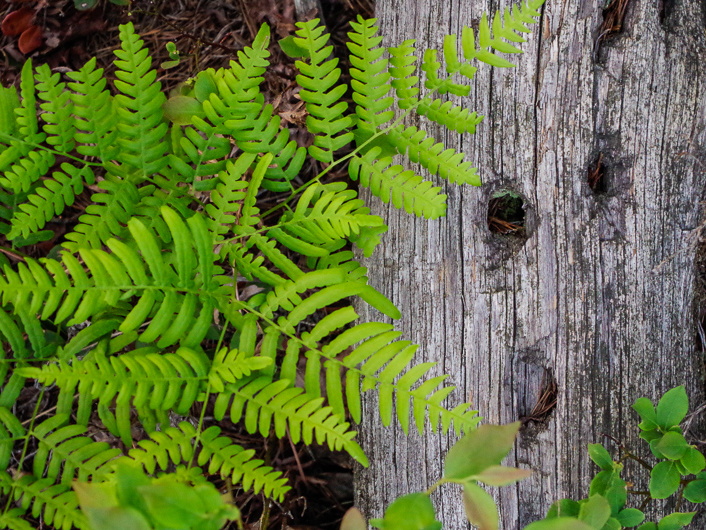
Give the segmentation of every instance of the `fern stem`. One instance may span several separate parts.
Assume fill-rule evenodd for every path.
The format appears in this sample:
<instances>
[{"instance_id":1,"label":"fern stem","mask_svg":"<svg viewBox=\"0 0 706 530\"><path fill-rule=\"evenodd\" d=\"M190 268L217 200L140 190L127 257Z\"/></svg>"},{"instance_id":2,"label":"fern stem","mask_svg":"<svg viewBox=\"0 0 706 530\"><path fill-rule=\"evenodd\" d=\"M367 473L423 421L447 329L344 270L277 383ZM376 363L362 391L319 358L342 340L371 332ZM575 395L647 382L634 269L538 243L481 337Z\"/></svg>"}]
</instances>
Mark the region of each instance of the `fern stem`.
<instances>
[{"instance_id":1,"label":"fern stem","mask_svg":"<svg viewBox=\"0 0 706 530\"><path fill-rule=\"evenodd\" d=\"M211 386L210 382L206 386L205 395L199 416L198 423L196 427L196 433L194 437L194 449L190 460L187 465L187 468L191 468L193 465L196 457L198 445L201 443L201 435L203 431L203 424L210 394L211 394ZM220 335L215 351L217 352L221 350L227 328L228 328L228 321L226 320Z\"/></svg>"}]
</instances>

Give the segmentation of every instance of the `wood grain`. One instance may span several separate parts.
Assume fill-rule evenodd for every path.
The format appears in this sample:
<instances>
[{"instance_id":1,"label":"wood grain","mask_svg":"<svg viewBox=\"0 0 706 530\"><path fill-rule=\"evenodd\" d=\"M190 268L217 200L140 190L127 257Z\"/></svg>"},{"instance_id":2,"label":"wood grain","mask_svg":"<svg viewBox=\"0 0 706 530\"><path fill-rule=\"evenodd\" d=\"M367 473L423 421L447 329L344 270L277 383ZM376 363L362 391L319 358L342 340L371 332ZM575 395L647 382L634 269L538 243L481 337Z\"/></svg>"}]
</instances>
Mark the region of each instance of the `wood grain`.
<instances>
[{"instance_id":1,"label":"wood grain","mask_svg":"<svg viewBox=\"0 0 706 530\"><path fill-rule=\"evenodd\" d=\"M605 33L602 1L549 1L521 56L513 56L517 69L479 68L470 96L459 103L487 116L474 137L435 130L437 138L468 153L485 180L482 188L448 186L448 212L445 218L427 223L368 198L374 212L385 217L391 229L373 258L364 261L374 285L393 299L404 315L397 327L421 346L419 360L433 360L459 389L451 406L469 397L490 422L508 422L530 416L548 382L557 384L556 406L542 422L527 421L509 465L534 468L534 475L516 487L503 488L498 494L503 529L519 528L542 517L553 500L565 497L584 498L595 470L586 453L586 444L605 440L603 432L634 445L636 420L629 406L639 396L655 397L674 385L685 384L694 403L703 402L702 352L696 350L694 240L690 236L702 220L706 163L706 45L703 10L697 0L655 2L630 0L619 33ZM443 456L454 436L405 437L398 429L380 427L374 397L365 400L367 422L361 428L361 443L371 457L371 468L357 473L357 503L368 516L377 516L398 495L427 488L441 475ZM388 46L416 37L419 46L441 48L443 36L479 18L483 10L507 5L482 1L378 0L377 13ZM526 206L526 240L490 233L487 223L487 204L494 191L507 188L522 193ZM467 528L457 491L450 488L433 497L446 529ZM601 157L601 186L588 186ZM359 307L366 319L382 318L368 308Z\"/></svg>"}]
</instances>

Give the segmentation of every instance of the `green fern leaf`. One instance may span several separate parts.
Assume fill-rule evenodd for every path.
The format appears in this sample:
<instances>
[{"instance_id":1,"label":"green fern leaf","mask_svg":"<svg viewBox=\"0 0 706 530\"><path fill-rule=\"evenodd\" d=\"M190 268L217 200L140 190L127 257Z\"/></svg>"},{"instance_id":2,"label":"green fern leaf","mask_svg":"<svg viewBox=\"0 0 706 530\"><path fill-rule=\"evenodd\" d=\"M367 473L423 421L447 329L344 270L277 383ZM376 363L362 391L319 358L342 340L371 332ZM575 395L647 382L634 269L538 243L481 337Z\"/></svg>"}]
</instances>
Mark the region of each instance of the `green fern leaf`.
<instances>
[{"instance_id":1,"label":"green fern leaf","mask_svg":"<svg viewBox=\"0 0 706 530\"><path fill-rule=\"evenodd\" d=\"M125 231L125 225L135 212L136 206L142 197L155 191L153 187L147 186L140 189L132 182L128 180L122 180L108 175L105 180L101 181L97 186L101 191L92 195L91 200L93 204L89 205L79 220L79 224L66 237L65 248L72 252L76 252L81 248L101 248L107 240L112 237L122 235Z\"/></svg>"},{"instance_id":2,"label":"green fern leaf","mask_svg":"<svg viewBox=\"0 0 706 530\"><path fill-rule=\"evenodd\" d=\"M381 59L385 49L378 46L383 38L376 35L378 29L375 25L376 19L363 19L359 14L357 22L350 22L354 31L347 34L351 41L347 43L350 53L349 58L352 67L350 73L352 79L351 86L354 92L353 99L356 104L356 113L358 117L355 134L357 144L361 145L376 133L385 124L393 118L394 112L391 108L393 100L388 94L391 89L387 59Z\"/></svg>"},{"instance_id":3,"label":"green fern leaf","mask_svg":"<svg viewBox=\"0 0 706 530\"><path fill-rule=\"evenodd\" d=\"M377 159L380 152L380 148L375 148L360 156L356 156L351 159L349 166L349 175L355 181L360 181L361 185L370 188L372 194L378 197L385 203L390 202L397 208L403 208L409 213L432 219L445 215L446 207L446 195L439 193L440 189L410 170L404 170L402 166L396 165L391 166L392 160L390 156Z\"/></svg>"},{"instance_id":4,"label":"green fern leaf","mask_svg":"<svg viewBox=\"0 0 706 530\"><path fill-rule=\"evenodd\" d=\"M6 471L0 471L0 488L6 493L10 493L13 499L20 502L21 508L25 510L31 508L31 515L35 518L42 517L45 523L62 530L70 530L74 527L84 530L89 530L88 522L78 507L78 502L75 494L67 485L55 484L49 479L37 479L31 475L27 475L14 479Z\"/></svg>"},{"instance_id":5,"label":"green fern leaf","mask_svg":"<svg viewBox=\"0 0 706 530\"><path fill-rule=\"evenodd\" d=\"M407 154L413 162L419 162L422 166L433 174L437 174L455 184L469 184L479 186L481 183L475 168L472 168L470 162L463 162L463 153L458 153L453 149L446 149L442 143L436 143L434 139L421 130L413 126L405 128L400 125L389 132L391 142L401 154Z\"/></svg>"},{"instance_id":6,"label":"green fern leaf","mask_svg":"<svg viewBox=\"0 0 706 530\"><path fill-rule=\"evenodd\" d=\"M170 463L177 464L192 461L197 446L201 447L195 460L198 466L208 465L208 474L219 474L224 478L230 478L234 484L242 484L243 488L257 494L261 492L270 497L281 500L290 488L287 484L287 479L278 471L274 471L270 466L264 466L262 461L253 458L255 451L244 449L225 436L219 436L221 429L214 425L199 434L189 422L180 422L179 428L169 427L160 432L150 433L150 439L138 442L137 447L130 450L129 457L143 466L148 473L153 473L157 469L166 469Z\"/></svg>"},{"instance_id":7,"label":"green fern leaf","mask_svg":"<svg viewBox=\"0 0 706 530\"><path fill-rule=\"evenodd\" d=\"M301 196L293 213L284 215L280 220L279 224L285 232L305 241L317 245L327 244L343 239L354 237L359 234L362 229L368 227L384 227L381 217L369 214L370 210L366 207L361 199L357 199L357 193L353 190L348 189L344 183L331 183L333 184L309 186Z\"/></svg>"},{"instance_id":8,"label":"green fern leaf","mask_svg":"<svg viewBox=\"0 0 706 530\"><path fill-rule=\"evenodd\" d=\"M96 59L92 58L78 71L68 72L67 76L72 80L68 85L73 103L73 110L76 117L76 130L75 137L77 144L77 150L81 155L97 157L108 168L115 172L117 167L109 162L114 159L116 130L113 99L106 87L106 81L103 74L103 69L96 69Z\"/></svg>"},{"instance_id":9,"label":"green fern leaf","mask_svg":"<svg viewBox=\"0 0 706 530\"><path fill-rule=\"evenodd\" d=\"M237 380L248 376L252 373L267 368L273 364L273 359L266 357L255 357L245 352L238 349L227 350L227 348L223 348L215 354L208 378L210 389L214 392L223 392L226 384L233 383Z\"/></svg>"},{"instance_id":10,"label":"green fern leaf","mask_svg":"<svg viewBox=\"0 0 706 530\"><path fill-rule=\"evenodd\" d=\"M28 522L20 518L27 512L20 508L13 508L0 515L0 528L14 530L34 530L32 526Z\"/></svg>"},{"instance_id":11,"label":"green fern leaf","mask_svg":"<svg viewBox=\"0 0 706 530\"><path fill-rule=\"evenodd\" d=\"M52 74L48 65L42 64L36 69L37 95L43 102L39 107L44 111L41 116L45 124L43 128L46 134L46 142L56 150L62 153L68 153L72 151L75 145L74 139L75 129L73 115L73 104L69 93L65 88L65 84L59 81L60 77L58 73Z\"/></svg>"},{"instance_id":12,"label":"green fern leaf","mask_svg":"<svg viewBox=\"0 0 706 530\"><path fill-rule=\"evenodd\" d=\"M48 172L55 162L55 158L53 154L46 150L38 149L23 153L24 156L9 168L0 179L0 186L17 193L30 191L33 184Z\"/></svg>"},{"instance_id":13,"label":"green fern leaf","mask_svg":"<svg viewBox=\"0 0 706 530\"><path fill-rule=\"evenodd\" d=\"M19 419L5 406L0 406L0 467L7 469L10 463L15 442L25 436L26 432Z\"/></svg>"},{"instance_id":14,"label":"green fern leaf","mask_svg":"<svg viewBox=\"0 0 706 530\"><path fill-rule=\"evenodd\" d=\"M115 86L121 94L115 95L116 114L119 119L117 126L118 133L117 142L120 148L116 153L118 160L140 170L142 178L148 178L162 170L168 164L166 156L168 145L165 138L169 126L163 118L162 105L167 100L161 90L161 84L156 80L157 72L151 68L151 60L148 49L144 47L144 43L135 32L132 23L119 26L120 32L121 49L114 52L117 58L114 63L117 68Z\"/></svg>"},{"instance_id":15,"label":"green fern leaf","mask_svg":"<svg viewBox=\"0 0 706 530\"><path fill-rule=\"evenodd\" d=\"M313 144L309 149L310 156L322 162L332 163L334 152L352 141L353 134L345 131L353 125L353 120L344 114L348 106L346 102L341 100L347 89L346 84L337 84L341 74L337 59L327 59L331 54L332 46L326 46L330 36L324 33L324 27L319 25L319 19L297 23L298 28L294 42L308 52L308 61L296 61L296 65L300 73L297 77L297 81L301 88L299 95L305 103L309 115L306 120L307 129L315 135Z\"/></svg>"},{"instance_id":16,"label":"green fern leaf","mask_svg":"<svg viewBox=\"0 0 706 530\"><path fill-rule=\"evenodd\" d=\"M289 380L280 380L272 383L269 377L261 377L253 379L242 379L233 384L228 385L225 392L218 395L214 407L214 417L219 421L224 417L229 406L230 421L237 422L243 419L246 430L251 433L259 432L262 436L268 436L272 427L277 437L283 438L288 433L294 443L301 441L310 445L315 439L318 444L326 443L331 450L344 450L365 467L368 463L367 458L361 448L353 439L356 433L348 430L349 424L333 413L331 407L323 407L323 398L310 398L301 388L291 387Z\"/></svg>"},{"instance_id":17,"label":"green fern leaf","mask_svg":"<svg viewBox=\"0 0 706 530\"><path fill-rule=\"evenodd\" d=\"M475 112L471 112L467 109L460 106L454 106L452 102L448 101L444 102L440 99L424 98L423 97L415 111L420 115L425 116L429 119L459 133L475 133L476 127L483 119L483 116L478 116Z\"/></svg>"},{"instance_id":18,"label":"green fern leaf","mask_svg":"<svg viewBox=\"0 0 706 530\"><path fill-rule=\"evenodd\" d=\"M398 101L398 105L400 109L404 110L412 108L417 104L419 92L417 85L419 78L413 75L416 70L415 62L417 61L415 44L415 40L412 39L403 41L398 47L391 47L387 49L390 55L389 63L390 65L389 72L392 78L391 85L395 90Z\"/></svg>"},{"instance_id":19,"label":"green fern leaf","mask_svg":"<svg viewBox=\"0 0 706 530\"><path fill-rule=\"evenodd\" d=\"M30 434L38 440L38 447L33 459L33 472L36 477L45 477L53 480L58 483L70 486L75 477L82 481L90 479L99 480L105 477L109 471L107 464L118 456L122 454L119 449L110 447L107 442L96 442L85 436L87 428L80 425L66 425L69 419L67 415L60 414L52 417L33 428Z\"/></svg>"},{"instance_id":20,"label":"green fern leaf","mask_svg":"<svg viewBox=\"0 0 706 530\"><path fill-rule=\"evenodd\" d=\"M34 193L27 197L28 202L20 205L14 215L11 222L12 227L7 236L11 240L20 236L25 238L40 230L53 218L61 214L67 205L73 204L76 196L84 191L84 185L94 185L96 176L88 165L78 168L65 162L61 167L62 171L55 171L50 179L44 180L41 186L34 189Z\"/></svg>"}]
</instances>

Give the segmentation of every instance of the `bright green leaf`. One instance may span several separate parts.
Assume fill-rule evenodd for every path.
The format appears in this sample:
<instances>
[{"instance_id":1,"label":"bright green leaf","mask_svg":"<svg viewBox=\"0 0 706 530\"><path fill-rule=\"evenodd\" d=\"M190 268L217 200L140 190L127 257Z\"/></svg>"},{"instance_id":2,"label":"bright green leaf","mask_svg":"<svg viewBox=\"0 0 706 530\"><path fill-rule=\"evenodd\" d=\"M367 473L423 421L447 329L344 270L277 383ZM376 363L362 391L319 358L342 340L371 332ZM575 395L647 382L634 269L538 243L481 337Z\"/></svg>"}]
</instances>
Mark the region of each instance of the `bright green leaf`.
<instances>
[{"instance_id":1,"label":"bright green leaf","mask_svg":"<svg viewBox=\"0 0 706 530\"><path fill-rule=\"evenodd\" d=\"M681 463L689 473L696 474L702 471L706 465L706 460L701 452L694 447L689 447L681 459Z\"/></svg>"},{"instance_id":2,"label":"bright green leaf","mask_svg":"<svg viewBox=\"0 0 706 530\"><path fill-rule=\"evenodd\" d=\"M560 518L547 519L535 522L525 527L524 530L596 530L584 522L572 517L558 517Z\"/></svg>"},{"instance_id":3,"label":"bright green leaf","mask_svg":"<svg viewBox=\"0 0 706 530\"><path fill-rule=\"evenodd\" d=\"M676 492L679 487L681 477L677 469L675 462L669 461L664 461L655 465L651 472L651 476L649 484L649 490L652 496L657 499L664 499Z\"/></svg>"},{"instance_id":4,"label":"bright green leaf","mask_svg":"<svg viewBox=\"0 0 706 530\"><path fill-rule=\"evenodd\" d=\"M444 477L453 480L462 480L478 474L490 466L499 465L512 448L518 431L520 427L520 422L500 426L494 425L482 425L475 430L467 434L450 449L445 459L444 472Z\"/></svg>"},{"instance_id":5,"label":"bright green leaf","mask_svg":"<svg viewBox=\"0 0 706 530\"><path fill-rule=\"evenodd\" d=\"M441 522L437 521L433 505L428 495L424 493L413 493L398 498L389 506L385 512L381 528L388 530L440 530L442 526Z\"/></svg>"},{"instance_id":6,"label":"bright green leaf","mask_svg":"<svg viewBox=\"0 0 706 530\"><path fill-rule=\"evenodd\" d=\"M679 386L670 390L664 394L657 405L656 414L656 421L658 425L664 429L668 429L673 426L679 425L686 415L688 411L689 403L688 398L684 386Z\"/></svg>"},{"instance_id":7,"label":"bright green leaf","mask_svg":"<svg viewBox=\"0 0 706 530\"><path fill-rule=\"evenodd\" d=\"M196 525L202 520L205 509L203 502L194 490L187 485L171 481L141 486L137 489L143 497L148 508L149 514L156 523L167 527L182 528Z\"/></svg>"},{"instance_id":8,"label":"bright green leaf","mask_svg":"<svg viewBox=\"0 0 706 530\"><path fill-rule=\"evenodd\" d=\"M466 516L469 522L474 525L480 530L497 530L499 521L497 507L493 498L482 488L476 484L470 482L463 484L463 500Z\"/></svg>"},{"instance_id":9,"label":"bright green leaf","mask_svg":"<svg viewBox=\"0 0 706 530\"><path fill-rule=\"evenodd\" d=\"M631 527L635 526L639 524L644 520L645 516L643 512L638 509L634 508L627 508L619 512L616 517L622 526L627 527Z\"/></svg>"},{"instance_id":10,"label":"bright green leaf","mask_svg":"<svg viewBox=\"0 0 706 530\"><path fill-rule=\"evenodd\" d=\"M683 494L686 499L693 503L701 503L706 502L706 480L696 480L689 483L685 488Z\"/></svg>"},{"instance_id":11,"label":"bright green leaf","mask_svg":"<svg viewBox=\"0 0 706 530\"><path fill-rule=\"evenodd\" d=\"M288 56L294 58L309 58L309 50L297 44L296 40L294 36L290 35L278 41L278 43L283 52Z\"/></svg>"},{"instance_id":12,"label":"bright green leaf","mask_svg":"<svg viewBox=\"0 0 706 530\"><path fill-rule=\"evenodd\" d=\"M547 513L546 519L562 517L578 517L580 508L579 502L571 499L562 499L553 503Z\"/></svg>"},{"instance_id":13,"label":"bright green leaf","mask_svg":"<svg viewBox=\"0 0 706 530\"><path fill-rule=\"evenodd\" d=\"M176 125L187 125L192 123L195 116L202 117L205 115L202 105L196 98L180 95L169 98L163 105L164 116Z\"/></svg>"},{"instance_id":14,"label":"bright green leaf","mask_svg":"<svg viewBox=\"0 0 706 530\"><path fill-rule=\"evenodd\" d=\"M661 519L658 525L658 530L678 530L690 524L696 512L681 513L677 512L678 513L673 513Z\"/></svg>"},{"instance_id":15,"label":"bright green leaf","mask_svg":"<svg viewBox=\"0 0 706 530\"><path fill-rule=\"evenodd\" d=\"M601 529L607 522L611 515L611 508L606 498L600 495L593 495L586 501L581 504L578 518L582 521L597 529Z\"/></svg>"},{"instance_id":16,"label":"bright green leaf","mask_svg":"<svg viewBox=\"0 0 706 530\"><path fill-rule=\"evenodd\" d=\"M588 452L590 457L595 464L599 467L604 470L612 470L613 466L613 460L609 452L605 449L603 445L599 444L588 444Z\"/></svg>"},{"instance_id":17,"label":"bright green leaf","mask_svg":"<svg viewBox=\"0 0 706 530\"><path fill-rule=\"evenodd\" d=\"M667 458L671 460L678 460L685 454L689 446L683 436L684 435L674 432L668 432L655 444L655 448Z\"/></svg>"},{"instance_id":18,"label":"bright green leaf","mask_svg":"<svg viewBox=\"0 0 706 530\"><path fill-rule=\"evenodd\" d=\"M643 421L641 424L640 428L644 430L649 430L657 428L657 422L655 409L653 403L647 397L643 397L636 400L632 407L640 416Z\"/></svg>"}]
</instances>

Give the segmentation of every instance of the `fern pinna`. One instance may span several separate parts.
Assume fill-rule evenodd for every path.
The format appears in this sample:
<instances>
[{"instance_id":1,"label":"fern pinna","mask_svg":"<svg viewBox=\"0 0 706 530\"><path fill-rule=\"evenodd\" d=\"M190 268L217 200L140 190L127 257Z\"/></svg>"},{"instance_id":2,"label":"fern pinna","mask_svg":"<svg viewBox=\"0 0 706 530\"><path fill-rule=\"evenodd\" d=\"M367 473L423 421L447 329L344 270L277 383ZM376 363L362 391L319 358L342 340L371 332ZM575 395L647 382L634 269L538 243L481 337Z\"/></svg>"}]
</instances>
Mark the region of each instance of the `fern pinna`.
<instances>
[{"instance_id":1,"label":"fern pinna","mask_svg":"<svg viewBox=\"0 0 706 530\"><path fill-rule=\"evenodd\" d=\"M443 93L466 94L478 60L499 67L511 65L494 52L513 53L533 19L542 0L534 0L481 21L478 32L464 28L459 55L454 35L444 40L443 71L436 51L425 50L418 79L414 42L383 48L373 20L358 19L349 35L353 107L343 99L348 90L323 28L315 21L301 23L291 41L313 144L307 148L297 145L259 89L269 62L269 29L265 24L228 68L203 70L168 98L164 97L147 49L130 24L121 27L113 91L95 60L64 76L26 62L18 88L0 88L0 232L11 247L0 253L0 335L2 342L0 413L0 487L8 500L0 520L3 527L26 528L25 514L58 528L89 528L98 507L85 505L85 514L77 510L78 497L88 503L84 487L71 490L73 480L121 485L123 472L147 488L147 475L169 474L177 481L204 487L204 476L219 476L254 492L281 499L288 491L287 479L212 425L205 429L199 415L241 424L246 431L344 450L363 465L368 462L350 425L362 421L361 393L377 391L381 421L386 425L395 420L404 428L468 431L480 420L466 402L449 409L444 402L454 388L443 384L445 376L426 378L434 363L414 364L416 346L402 339L390 323L362 322L347 299L357 296L390 318L400 317L393 303L367 283L366 269L355 258L351 245L370 255L387 227L358 197L354 185L320 179L330 166L347 161L350 178L371 189L374 195L412 213L434 219L444 214L447 204L439 186L394 162L400 154L451 183L479 185L478 174L463 157L414 127L404 127L394 108L419 114L459 132L473 132L482 117L437 98ZM55 236L46 226L89 190L93 193L83 214L49 255L35 260L23 250ZM13 407L29 379L53 389L54 415L22 422ZM323 165L322 175L303 183L299 175L308 155ZM92 440L88 425L100 423L125 446ZM281 196L278 206L262 213L257 197L264 190ZM350 155L336 154L351 143Z\"/></svg>"}]
</instances>

